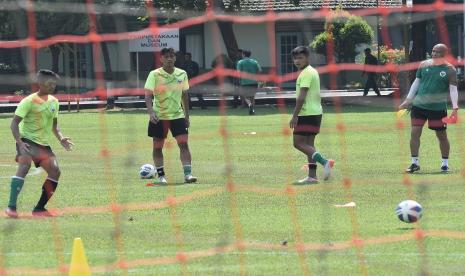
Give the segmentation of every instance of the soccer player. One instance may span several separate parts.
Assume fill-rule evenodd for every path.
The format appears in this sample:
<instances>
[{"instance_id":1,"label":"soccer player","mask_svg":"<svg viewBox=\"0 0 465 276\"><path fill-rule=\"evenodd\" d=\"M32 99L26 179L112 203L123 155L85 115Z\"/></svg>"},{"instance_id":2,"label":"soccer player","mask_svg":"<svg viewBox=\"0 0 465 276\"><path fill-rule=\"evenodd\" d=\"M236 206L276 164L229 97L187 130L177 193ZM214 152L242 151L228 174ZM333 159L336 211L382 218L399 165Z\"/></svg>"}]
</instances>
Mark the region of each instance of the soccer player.
<instances>
[{"instance_id":1,"label":"soccer player","mask_svg":"<svg viewBox=\"0 0 465 276\"><path fill-rule=\"evenodd\" d=\"M192 183L197 181L197 178L192 175L191 158L191 154L188 145L188 129L190 124L189 117L189 101L187 91L189 89L188 78L185 71L175 67L174 63L176 59L173 48L162 48L160 60L162 67L150 72L145 83L145 99L147 110L149 114L148 135L153 138L153 159L157 171L159 183L167 183L164 170L163 146L169 130L170 130L180 149L180 157L184 172L184 179L186 183ZM152 96L154 97L153 103Z\"/></svg>"},{"instance_id":2,"label":"soccer player","mask_svg":"<svg viewBox=\"0 0 465 276\"><path fill-rule=\"evenodd\" d=\"M239 81L241 98L243 97L249 109L249 115L255 115L255 109L254 111L255 101L255 95L257 91L258 86L258 82L253 79L242 78L242 76ZM261 72L261 68L259 64L256 60L251 58L251 52L248 50L242 50L243 59L239 60L236 67L237 71L246 73L254 75Z\"/></svg>"},{"instance_id":3,"label":"soccer player","mask_svg":"<svg viewBox=\"0 0 465 276\"><path fill-rule=\"evenodd\" d=\"M57 99L51 95L55 92L56 84L59 77L57 74L49 70L39 70L37 76L37 80L39 87L39 91L28 96L21 101L18 106L11 124L11 130L16 143L16 147L17 151L16 160L18 164L16 175L11 178L11 184L10 197L8 206L5 210L6 215L13 218L18 218L17 208L17 198L23 186L25 178L31 166L32 160L36 167L42 167L48 174L46 179L42 187L42 193L36 206L32 211L32 215L37 216L54 216L45 207L45 206L55 191L58 185L58 181L61 173L55 155L50 146L50 140L53 134L60 142L60 144L68 151L74 145L68 137L64 137L60 130L57 119L59 108L59 104Z\"/></svg>"},{"instance_id":4,"label":"soccer player","mask_svg":"<svg viewBox=\"0 0 465 276\"><path fill-rule=\"evenodd\" d=\"M432 59L426 60L421 63L416 73L416 78L412 84L405 100L399 107L399 109L406 109L411 107L411 131L410 146L412 163L406 170L407 173L413 173L420 170L419 157L420 139L425 122L428 121L428 128L435 131L439 142L440 151L442 155L442 159L440 171L446 174L449 170L448 158L449 156L450 146L446 130L446 125L441 119L447 116L447 107L448 95L450 95L453 110L450 117L457 117L458 107L457 75L454 67L445 60L445 56L448 52L447 46L443 44L436 44L432 50Z\"/></svg>"},{"instance_id":5,"label":"soccer player","mask_svg":"<svg viewBox=\"0 0 465 276\"><path fill-rule=\"evenodd\" d=\"M308 176L298 182L302 184L310 184L319 183L316 174L317 162L325 167L323 176L324 180L328 180L334 165L334 160L324 158L320 153L316 151L314 144L315 136L319 133L322 116L322 110L320 94L320 84L319 75L316 69L309 65L309 49L305 46L298 46L291 52L294 64L300 71L299 75L296 82L296 104L290 124L290 128L294 129L293 134L293 143L294 147L305 154L308 160Z\"/></svg>"}]
</instances>

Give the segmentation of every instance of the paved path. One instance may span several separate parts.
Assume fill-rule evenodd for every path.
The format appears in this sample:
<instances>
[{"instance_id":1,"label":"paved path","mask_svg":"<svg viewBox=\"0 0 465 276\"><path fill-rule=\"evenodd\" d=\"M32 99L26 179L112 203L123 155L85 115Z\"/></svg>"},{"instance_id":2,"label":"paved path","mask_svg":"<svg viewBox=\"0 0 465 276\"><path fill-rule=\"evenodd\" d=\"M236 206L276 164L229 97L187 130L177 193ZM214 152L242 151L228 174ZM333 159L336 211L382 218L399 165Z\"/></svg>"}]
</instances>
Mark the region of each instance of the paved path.
<instances>
[{"instance_id":1,"label":"paved path","mask_svg":"<svg viewBox=\"0 0 465 276\"><path fill-rule=\"evenodd\" d=\"M375 101L382 102L392 101L392 94L395 92L391 89L381 90L382 97L377 97L375 93L372 90L367 97L363 97L363 90L356 90L352 91L342 90L321 90L321 96L323 101L329 103L338 98L344 103L349 103L353 104L358 103L363 105L364 103L369 104L375 100L375 98L384 98ZM267 91L258 92L256 95L256 105L269 104L278 104L278 99L283 99L285 104L294 104L296 95L294 91L287 91L277 92L272 89L268 89ZM60 101L60 110L65 110L69 109L73 110L80 109L88 109L101 108L106 106L106 101L90 99L83 99L78 102L74 101L70 102L64 101ZM141 97L133 96L121 96L116 99L114 106L126 108L145 108L145 101ZM18 103L0 103L0 113L7 113L14 112ZM205 99L207 106L217 106L221 98L219 95L213 95L205 95ZM194 95L192 98L192 104L195 108L197 105L197 99ZM225 99L229 104L233 98L232 96L226 96Z\"/></svg>"}]
</instances>

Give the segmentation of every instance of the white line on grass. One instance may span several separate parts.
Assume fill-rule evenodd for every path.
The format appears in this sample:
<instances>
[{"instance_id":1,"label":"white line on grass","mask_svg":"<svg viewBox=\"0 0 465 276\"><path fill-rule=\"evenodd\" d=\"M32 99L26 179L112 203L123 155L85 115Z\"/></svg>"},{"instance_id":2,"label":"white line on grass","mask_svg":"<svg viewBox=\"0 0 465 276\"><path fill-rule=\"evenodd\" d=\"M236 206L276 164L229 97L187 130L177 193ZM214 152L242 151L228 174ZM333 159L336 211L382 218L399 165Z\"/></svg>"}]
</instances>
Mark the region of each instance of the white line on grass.
<instances>
[{"instance_id":1,"label":"white line on grass","mask_svg":"<svg viewBox=\"0 0 465 276\"><path fill-rule=\"evenodd\" d=\"M45 171L40 167L39 168L35 168L31 171L29 172L27 176L35 176L39 175L43 172ZM0 179L5 179L10 178L13 176L1 176Z\"/></svg>"}]
</instances>

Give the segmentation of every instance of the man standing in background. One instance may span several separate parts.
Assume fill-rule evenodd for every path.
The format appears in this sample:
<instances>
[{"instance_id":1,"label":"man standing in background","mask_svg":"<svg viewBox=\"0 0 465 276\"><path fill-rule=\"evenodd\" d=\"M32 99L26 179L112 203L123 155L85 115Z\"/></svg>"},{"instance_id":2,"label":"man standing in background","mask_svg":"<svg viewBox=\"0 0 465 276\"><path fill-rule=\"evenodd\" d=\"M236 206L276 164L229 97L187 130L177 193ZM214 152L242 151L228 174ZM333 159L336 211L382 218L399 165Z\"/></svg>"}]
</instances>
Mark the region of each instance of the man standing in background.
<instances>
[{"instance_id":1,"label":"man standing in background","mask_svg":"<svg viewBox=\"0 0 465 276\"><path fill-rule=\"evenodd\" d=\"M381 96L379 89L377 85L377 74L374 72L367 72L365 69L362 73L362 76L367 75L367 79L364 90L363 96L367 95L370 88L374 88L373 89L378 96ZM364 51L365 55L365 65L378 65L378 61L376 57L371 54L371 49L367 47Z\"/></svg>"},{"instance_id":2,"label":"man standing in background","mask_svg":"<svg viewBox=\"0 0 465 276\"><path fill-rule=\"evenodd\" d=\"M242 97L244 97L245 101L248 106L249 110L249 115L255 115L255 108L254 110L255 102L255 95L257 91L258 85L258 81L254 79L249 79L242 76L239 81L240 89L240 93ZM251 58L251 52L248 50L243 50L243 59L237 63L237 71L253 75L257 74L261 72L261 68L259 64L256 60Z\"/></svg>"},{"instance_id":3,"label":"man standing in background","mask_svg":"<svg viewBox=\"0 0 465 276\"><path fill-rule=\"evenodd\" d=\"M184 70L187 74L189 79L191 79L199 75L199 67L198 63L192 60L192 56L189 52L184 54L184 61L180 68ZM202 94L196 93L198 94L194 94L198 99L199 105L202 109L206 109L205 101L204 100ZM189 108L192 109L191 99L191 95L189 93Z\"/></svg>"}]
</instances>

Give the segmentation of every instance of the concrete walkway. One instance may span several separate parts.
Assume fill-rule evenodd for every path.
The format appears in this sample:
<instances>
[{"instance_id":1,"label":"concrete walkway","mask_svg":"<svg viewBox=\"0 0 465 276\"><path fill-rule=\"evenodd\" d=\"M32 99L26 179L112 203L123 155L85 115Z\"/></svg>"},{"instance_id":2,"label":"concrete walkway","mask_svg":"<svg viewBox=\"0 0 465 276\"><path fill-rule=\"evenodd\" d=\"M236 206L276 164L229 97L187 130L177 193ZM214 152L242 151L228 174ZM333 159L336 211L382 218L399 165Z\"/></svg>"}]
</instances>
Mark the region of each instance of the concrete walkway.
<instances>
[{"instance_id":1,"label":"concrete walkway","mask_svg":"<svg viewBox=\"0 0 465 276\"><path fill-rule=\"evenodd\" d=\"M395 91L391 89L383 89L381 91L382 97L377 97L373 91L370 91L367 97L363 97L363 90L321 90L321 98L324 103L329 104L337 99L344 103L365 105L363 103L369 104L375 100L373 97L384 99L376 102L392 102L392 95ZM288 104L294 104L296 96L295 91L286 91L276 92L274 89L270 88L256 93L256 105L273 104L277 104L281 103ZM83 99L78 102L74 101L70 102L64 101L60 101L60 110L93 109L106 107L107 101L92 99ZM145 108L145 102L142 97L134 96L119 96L115 101L115 106L122 108ZM216 94L205 94L204 99L207 107L218 106L221 99L220 95ZM12 113L16 108L18 103L0 103L0 113ZM198 101L196 96L191 96L193 108L198 106ZM231 105L233 97L229 95L224 97L228 105Z\"/></svg>"}]
</instances>

